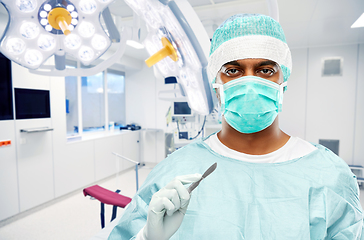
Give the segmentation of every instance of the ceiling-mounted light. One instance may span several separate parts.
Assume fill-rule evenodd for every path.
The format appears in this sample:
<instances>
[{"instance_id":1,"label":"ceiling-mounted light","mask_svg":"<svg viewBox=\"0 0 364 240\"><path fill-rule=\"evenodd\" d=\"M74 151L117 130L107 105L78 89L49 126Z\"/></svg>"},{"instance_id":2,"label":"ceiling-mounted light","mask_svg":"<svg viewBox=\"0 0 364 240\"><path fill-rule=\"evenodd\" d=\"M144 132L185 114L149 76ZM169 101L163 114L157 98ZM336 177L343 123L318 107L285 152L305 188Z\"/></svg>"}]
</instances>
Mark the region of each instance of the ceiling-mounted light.
<instances>
[{"instance_id":1,"label":"ceiling-mounted light","mask_svg":"<svg viewBox=\"0 0 364 240\"><path fill-rule=\"evenodd\" d=\"M34 11L37 7L37 0L16 0L15 3L19 10L26 13Z\"/></svg>"},{"instance_id":2,"label":"ceiling-mounted light","mask_svg":"<svg viewBox=\"0 0 364 240\"><path fill-rule=\"evenodd\" d=\"M151 0L124 0L147 24L148 35L144 41L144 46L151 57L146 61L148 65L155 65L163 77L176 76L178 82L183 88L190 108L203 115L209 114L213 109L213 103L211 89L206 70L210 42L207 33L195 12L187 0L161 0L157 1ZM174 102L174 99L169 100Z\"/></svg>"},{"instance_id":3,"label":"ceiling-mounted light","mask_svg":"<svg viewBox=\"0 0 364 240\"><path fill-rule=\"evenodd\" d=\"M352 24L351 28L357 28L364 27L364 13Z\"/></svg>"},{"instance_id":4,"label":"ceiling-mounted light","mask_svg":"<svg viewBox=\"0 0 364 240\"><path fill-rule=\"evenodd\" d=\"M144 47L144 45L136 41L132 40L127 40L126 44L136 49L143 49Z\"/></svg>"},{"instance_id":5,"label":"ceiling-mounted light","mask_svg":"<svg viewBox=\"0 0 364 240\"><path fill-rule=\"evenodd\" d=\"M36 69L43 65L48 58L54 55L64 57L68 54L81 61L84 65L88 65L97 58L104 54L111 45L112 41L102 26L100 21L100 17L106 10L108 6L114 0L10 0L0 0L7 10L9 15L9 20L8 25L1 39L0 46L0 51L8 58L21 65L30 69Z\"/></svg>"},{"instance_id":6,"label":"ceiling-mounted light","mask_svg":"<svg viewBox=\"0 0 364 240\"><path fill-rule=\"evenodd\" d=\"M140 40L140 19L138 15L134 12L133 13L133 20L132 35L131 39L127 40L126 44L136 49L143 49L144 47Z\"/></svg>"}]
</instances>

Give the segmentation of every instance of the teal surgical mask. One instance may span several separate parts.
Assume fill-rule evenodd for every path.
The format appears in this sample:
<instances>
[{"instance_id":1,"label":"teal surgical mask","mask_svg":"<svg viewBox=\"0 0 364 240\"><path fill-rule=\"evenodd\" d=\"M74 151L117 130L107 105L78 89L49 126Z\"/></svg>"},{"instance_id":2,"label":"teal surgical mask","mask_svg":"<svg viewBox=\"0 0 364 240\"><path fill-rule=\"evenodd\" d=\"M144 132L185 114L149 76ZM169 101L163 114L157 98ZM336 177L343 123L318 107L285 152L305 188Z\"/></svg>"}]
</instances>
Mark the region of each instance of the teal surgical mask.
<instances>
[{"instance_id":1,"label":"teal surgical mask","mask_svg":"<svg viewBox=\"0 0 364 240\"><path fill-rule=\"evenodd\" d=\"M280 85L274 82L255 76L246 76L230 81L224 84L213 84L213 88L217 88L220 94L221 106L221 111L225 119L230 126L242 133L254 133L263 130L271 125L277 116L282 110L283 94L283 90L286 85L286 82Z\"/></svg>"}]
</instances>

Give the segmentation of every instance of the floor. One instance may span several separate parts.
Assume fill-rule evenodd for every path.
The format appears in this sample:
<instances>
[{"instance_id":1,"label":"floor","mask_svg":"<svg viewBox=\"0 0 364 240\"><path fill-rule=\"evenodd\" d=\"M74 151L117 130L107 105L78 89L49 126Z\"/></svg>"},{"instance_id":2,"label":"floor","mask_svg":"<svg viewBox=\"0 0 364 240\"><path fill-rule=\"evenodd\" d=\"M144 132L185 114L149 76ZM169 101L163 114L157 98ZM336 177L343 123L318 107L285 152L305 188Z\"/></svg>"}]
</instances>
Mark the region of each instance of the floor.
<instances>
[{"instance_id":1,"label":"floor","mask_svg":"<svg viewBox=\"0 0 364 240\"><path fill-rule=\"evenodd\" d=\"M51 240L89 240L100 233L101 228L99 215L100 211L100 203L96 200L92 200L88 197L84 197L81 190L68 195L59 200L52 202L7 221L0 222L0 240ZM113 176L97 184L108 189L116 189L116 185L121 190L121 194L131 197L135 194L136 190L135 177L135 171L132 169L122 173L118 176ZM139 169L139 181L141 185L153 167L147 166ZM111 217L111 207L107 205L105 209L106 220L106 224ZM364 188L360 192L361 205L364 207ZM118 215L122 214L122 209L119 208Z\"/></svg>"}]
</instances>

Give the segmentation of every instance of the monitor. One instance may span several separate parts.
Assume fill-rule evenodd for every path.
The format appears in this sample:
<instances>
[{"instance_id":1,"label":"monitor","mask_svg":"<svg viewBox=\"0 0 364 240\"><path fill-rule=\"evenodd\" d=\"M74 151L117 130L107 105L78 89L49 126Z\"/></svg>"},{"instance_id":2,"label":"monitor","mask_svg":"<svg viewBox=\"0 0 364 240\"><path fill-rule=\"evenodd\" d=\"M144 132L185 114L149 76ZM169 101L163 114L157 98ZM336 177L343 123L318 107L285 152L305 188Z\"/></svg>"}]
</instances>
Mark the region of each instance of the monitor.
<instances>
[{"instance_id":1,"label":"monitor","mask_svg":"<svg viewBox=\"0 0 364 240\"><path fill-rule=\"evenodd\" d=\"M0 81L0 121L3 120L13 120L13 104L12 85L12 81L11 62L10 60L0 53L0 70L1 74Z\"/></svg>"},{"instance_id":2,"label":"monitor","mask_svg":"<svg viewBox=\"0 0 364 240\"><path fill-rule=\"evenodd\" d=\"M187 102L174 102L173 105L173 115L178 116L189 116L193 115L190 107L189 107Z\"/></svg>"},{"instance_id":3,"label":"monitor","mask_svg":"<svg viewBox=\"0 0 364 240\"><path fill-rule=\"evenodd\" d=\"M45 118L51 118L50 109L50 95L49 90L24 89L19 88L14 88L15 96L15 105L16 119L22 119Z\"/></svg>"}]
</instances>

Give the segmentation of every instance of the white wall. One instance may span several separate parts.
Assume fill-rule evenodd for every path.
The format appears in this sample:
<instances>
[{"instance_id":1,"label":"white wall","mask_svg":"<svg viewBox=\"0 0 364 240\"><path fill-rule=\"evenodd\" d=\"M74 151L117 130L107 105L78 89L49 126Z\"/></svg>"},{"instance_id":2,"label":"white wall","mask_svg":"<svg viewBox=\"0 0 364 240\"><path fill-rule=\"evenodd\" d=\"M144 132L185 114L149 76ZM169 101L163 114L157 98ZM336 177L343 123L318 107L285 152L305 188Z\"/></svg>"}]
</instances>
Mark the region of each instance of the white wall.
<instances>
[{"instance_id":1,"label":"white wall","mask_svg":"<svg viewBox=\"0 0 364 240\"><path fill-rule=\"evenodd\" d=\"M0 121L0 140L11 140L12 145L4 147L0 147L0 206L0 220L7 218L18 213L19 211L18 181L16 154L15 127L15 121Z\"/></svg>"},{"instance_id":2,"label":"white wall","mask_svg":"<svg viewBox=\"0 0 364 240\"><path fill-rule=\"evenodd\" d=\"M356 95L356 112L355 116L354 141L354 150L353 165L364 165L364 108L364 72L362 71L364 64L364 44L361 44L359 48L359 58L357 72L358 76L357 80Z\"/></svg>"},{"instance_id":3,"label":"white wall","mask_svg":"<svg viewBox=\"0 0 364 240\"><path fill-rule=\"evenodd\" d=\"M166 124L166 118L165 116L171 103L166 101L158 100L158 91L173 89L173 84L167 85L164 84L164 78L160 77L156 78L154 72L153 68L148 68L144 63L142 71L126 71L126 119L126 123L136 123L142 126L142 128L149 129L158 129L158 132L146 131L142 133L141 144L143 148L143 152L141 156L141 162L150 162L157 163L165 158L164 135L164 131L167 129Z\"/></svg>"},{"instance_id":4,"label":"white wall","mask_svg":"<svg viewBox=\"0 0 364 240\"><path fill-rule=\"evenodd\" d=\"M320 139L331 139L340 140L339 151L339 156L345 160L348 164L357 164L364 165L364 161L363 157L364 153L361 147L364 142L364 130L363 126L364 114L364 76L359 67L364 65L364 53L363 46L356 45L332 46L316 48L292 49L293 67L293 71L291 77L288 81L288 90L285 94L283 111L280 115L280 125L283 130L289 134L303 138L311 142L318 143ZM332 77L321 77L322 65L322 59L329 57L343 57L343 75Z\"/></svg>"},{"instance_id":5,"label":"white wall","mask_svg":"<svg viewBox=\"0 0 364 240\"><path fill-rule=\"evenodd\" d=\"M352 163L353 154L353 150L355 105L356 80L357 66L357 55L358 45L317 48L311 48L309 52L308 80L307 119L306 140L316 142L320 139L340 139L339 154L347 163ZM321 77L322 65L322 58L340 56L344 58L343 67L343 72L342 76L334 77Z\"/></svg>"},{"instance_id":6,"label":"white wall","mask_svg":"<svg viewBox=\"0 0 364 240\"><path fill-rule=\"evenodd\" d=\"M156 97L157 99L156 90L156 78L154 77L153 68L149 68L145 65L141 71L135 71L131 70L126 72L126 80L125 84L126 90L126 123L135 123L140 125L144 128L156 128Z\"/></svg>"},{"instance_id":7,"label":"white wall","mask_svg":"<svg viewBox=\"0 0 364 240\"><path fill-rule=\"evenodd\" d=\"M306 136L305 128L306 118L306 106L307 84L307 49L297 49L292 51L292 55L293 67L291 76L288 81L287 90L284 94L283 109L279 116L279 122L282 130L290 135L299 137L305 140Z\"/></svg>"}]
</instances>

